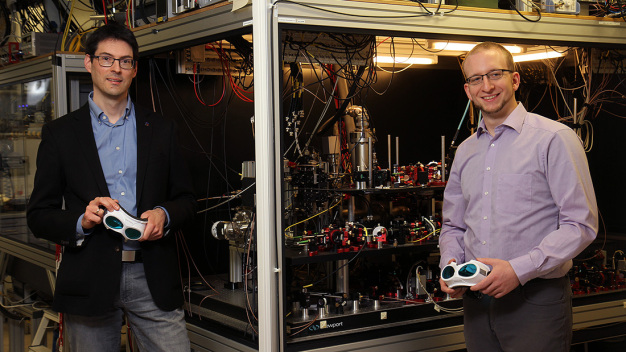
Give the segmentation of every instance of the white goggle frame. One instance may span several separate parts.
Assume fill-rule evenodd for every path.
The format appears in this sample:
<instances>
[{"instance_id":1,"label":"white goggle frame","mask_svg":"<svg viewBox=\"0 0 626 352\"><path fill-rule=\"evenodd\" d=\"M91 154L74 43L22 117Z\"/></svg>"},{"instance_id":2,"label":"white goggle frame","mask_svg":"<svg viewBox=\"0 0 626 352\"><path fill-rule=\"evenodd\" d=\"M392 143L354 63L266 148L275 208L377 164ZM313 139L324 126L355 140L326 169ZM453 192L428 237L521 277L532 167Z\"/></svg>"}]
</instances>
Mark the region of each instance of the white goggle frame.
<instances>
[{"instance_id":1,"label":"white goggle frame","mask_svg":"<svg viewBox=\"0 0 626 352\"><path fill-rule=\"evenodd\" d=\"M454 261L443 268L441 272L441 277L449 288L453 288L465 286L465 287L474 286L487 276L491 269L485 264L476 260L471 260L468 262L457 265Z\"/></svg>"},{"instance_id":2,"label":"white goggle frame","mask_svg":"<svg viewBox=\"0 0 626 352\"><path fill-rule=\"evenodd\" d=\"M147 223L147 219L144 219L133 216L120 206L121 209L110 212L106 211L103 218L103 222L106 228L119 233L125 238L129 240L137 240L142 237Z\"/></svg>"}]
</instances>

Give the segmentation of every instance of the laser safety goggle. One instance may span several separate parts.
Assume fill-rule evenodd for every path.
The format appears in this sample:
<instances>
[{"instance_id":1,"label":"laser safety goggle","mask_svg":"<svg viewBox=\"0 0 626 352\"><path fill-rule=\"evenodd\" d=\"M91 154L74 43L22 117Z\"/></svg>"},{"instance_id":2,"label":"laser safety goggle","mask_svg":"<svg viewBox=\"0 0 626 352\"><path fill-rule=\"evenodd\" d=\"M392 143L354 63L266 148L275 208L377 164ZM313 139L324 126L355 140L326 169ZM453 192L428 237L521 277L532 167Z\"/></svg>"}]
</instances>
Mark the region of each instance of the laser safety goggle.
<instances>
[{"instance_id":1,"label":"laser safety goggle","mask_svg":"<svg viewBox=\"0 0 626 352\"><path fill-rule=\"evenodd\" d=\"M128 240L137 240L142 237L145 227L147 223L147 219L144 219L133 216L120 206L120 210L110 211L106 212L103 218L103 222L106 228L119 233Z\"/></svg>"},{"instance_id":2,"label":"laser safety goggle","mask_svg":"<svg viewBox=\"0 0 626 352\"><path fill-rule=\"evenodd\" d=\"M449 288L453 288L463 286L474 286L489 274L490 268L485 264L476 260L471 260L463 264L458 265L454 262L447 265L441 270L441 277Z\"/></svg>"}]
</instances>

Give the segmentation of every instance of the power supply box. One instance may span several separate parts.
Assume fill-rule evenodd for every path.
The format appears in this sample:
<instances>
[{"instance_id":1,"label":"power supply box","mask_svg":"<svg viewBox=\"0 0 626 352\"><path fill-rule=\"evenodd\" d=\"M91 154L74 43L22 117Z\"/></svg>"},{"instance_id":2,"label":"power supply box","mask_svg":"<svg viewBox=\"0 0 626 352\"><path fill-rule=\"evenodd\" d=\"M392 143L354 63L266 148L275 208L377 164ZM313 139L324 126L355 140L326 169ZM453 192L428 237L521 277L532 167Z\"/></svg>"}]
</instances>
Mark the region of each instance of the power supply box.
<instances>
[{"instance_id":1,"label":"power supply box","mask_svg":"<svg viewBox=\"0 0 626 352\"><path fill-rule=\"evenodd\" d=\"M62 33L47 33L31 32L23 37L21 45L21 49L24 58L39 56L60 50L62 39Z\"/></svg>"}]
</instances>

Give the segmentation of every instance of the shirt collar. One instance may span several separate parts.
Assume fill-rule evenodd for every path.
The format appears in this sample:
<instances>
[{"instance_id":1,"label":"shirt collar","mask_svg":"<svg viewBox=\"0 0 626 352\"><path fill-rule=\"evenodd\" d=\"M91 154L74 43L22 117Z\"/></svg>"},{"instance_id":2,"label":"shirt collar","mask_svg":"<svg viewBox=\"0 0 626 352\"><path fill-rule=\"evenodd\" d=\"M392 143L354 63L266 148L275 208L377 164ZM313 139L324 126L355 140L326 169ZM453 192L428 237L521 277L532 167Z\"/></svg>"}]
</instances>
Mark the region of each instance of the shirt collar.
<instances>
[{"instance_id":1,"label":"shirt collar","mask_svg":"<svg viewBox=\"0 0 626 352\"><path fill-rule=\"evenodd\" d=\"M92 115L98 122L102 121L102 116L104 113L102 109L93 101L93 96L94 92L92 90L88 96L88 102L90 111ZM124 115L121 120L122 121L128 120L130 116L130 112L132 111L132 102L129 95L127 97L127 102L125 110Z\"/></svg>"},{"instance_id":2,"label":"shirt collar","mask_svg":"<svg viewBox=\"0 0 626 352\"><path fill-rule=\"evenodd\" d=\"M523 104L519 103L516 107L507 118L500 126L496 127L496 129L502 125L507 126L513 129L519 133L521 133L522 127L526 117L527 113L526 109L524 108ZM477 135L479 136L483 133L488 133L483 119L482 118L477 129Z\"/></svg>"}]
</instances>

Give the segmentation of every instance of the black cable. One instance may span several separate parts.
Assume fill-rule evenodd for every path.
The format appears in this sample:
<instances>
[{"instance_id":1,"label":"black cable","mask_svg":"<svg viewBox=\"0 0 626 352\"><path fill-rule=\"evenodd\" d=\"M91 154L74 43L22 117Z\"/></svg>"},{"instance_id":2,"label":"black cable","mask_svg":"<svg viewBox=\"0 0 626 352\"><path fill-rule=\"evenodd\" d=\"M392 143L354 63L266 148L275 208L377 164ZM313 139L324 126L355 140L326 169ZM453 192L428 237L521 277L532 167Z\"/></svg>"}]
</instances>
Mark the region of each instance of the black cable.
<instances>
[{"instance_id":1,"label":"black cable","mask_svg":"<svg viewBox=\"0 0 626 352\"><path fill-rule=\"evenodd\" d=\"M169 89L170 86L175 87L176 86L171 70L170 59L168 56L166 64L166 70L168 81L165 81L165 78L162 77L175 103L185 101L178 93L176 89ZM184 116L188 117L195 124L199 126L207 126L206 122L188 109L184 104L181 109L185 114ZM160 74L160 69L155 65L155 66ZM218 122L221 123L225 117ZM169 83L169 86L166 84Z\"/></svg>"},{"instance_id":2,"label":"black cable","mask_svg":"<svg viewBox=\"0 0 626 352\"><path fill-rule=\"evenodd\" d=\"M313 132L320 134L325 132L334 122L339 120L345 113L347 107L350 102L350 99L345 99L340 107L337 111L334 116L329 119L321 124L317 131ZM358 83L356 80L349 89L348 93L348 97L352 97L355 93L357 88ZM366 66L359 66L359 68L356 76L359 77L362 75L365 70Z\"/></svg>"},{"instance_id":3,"label":"black cable","mask_svg":"<svg viewBox=\"0 0 626 352\"><path fill-rule=\"evenodd\" d=\"M411 38L415 45L416 44L423 50L432 53L440 53L444 51L446 49L434 50L430 50L430 49L423 46L414 38ZM446 41L449 43L449 40Z\"/></svg>"},{"instance_id":4,"label":"black cable","mask_svg":"<svg viewBox=\"0 0 626 352\"><path fill-rule=\"evenodd\" d=\"M223 155L224 161L223 163L224 167L224 174L227 175L228 173L227 157L226 138L226 130L227 124L223 122L222 126L223 130L221 135L225 137L223 139L222 137L223 147ZM232 191L234 191L234 189L227 180L226 185L226 193L228 193ZM231 213L232 207L228 207L228 212L229 218L233 219L232 218L232 214Z\"/></svg>"},{"instance_id":5,"label":"black cable","mask_svg":"<svg viewBox=\"0 0 626 352\"><path fill-rule=\"evenodd\" d=\"M437 8L435 12L433 12L427 9L422 1L418 0L410 0L408 1L419 3L422 8L430 15L447 14L451 13L457 10L459 5L458 0L455 0L456 4L454 8L448 11L440 13L439 11L441 7L443 0L439 0Z\"/></svg>"},{"instance_id":6,"label":"black cable","mask_svg":"<svg viewBox=\"0 0 626 352\"><path fill-rule=\"evenodd\" d=\"M84 2L82 1L84 0L76 0L80 3L87 8L93 9L93 6L91 4L87 4Z\"/></svg>"},{"instance_id":7,"label":"black cable","mask_svg":"<svg viewBox=\"0 0 626 352\"><path fill-rule=\"evenodd\" d=\"M196 116L187 110L188 115L182 115L183 119L190 129L192 135L201 149L203 153L207 156L210 163L212 167L216 168L219 174L226 183L227 188L227 192L234 189L230 183L227 176L226 176L220 172L217 166L213 161L213 157L212 153L206 153L203 148L193 131L189 125L187 119L185 119L185 116L191 116L195 117ZM174 100L180 112L182 110L176 101L184 101L177 94L174 89L170 90L169 87L175 87L174 81L170 67L169 61L170 59L168 57L167 67L167 71L169 82L169 86L166 82L166 86L172 97L172 90L175 97ZM216 126L221 123L224 123L226 116L228 110L227 109L222 113L221 119L217 123L213 122L210 124L211 128ZM228 107L232 101L235 93L231 91L231 93L225 105ZM161 75L160 69L156 66L157 70ZM191 121L199 125L203 125L195 121ZM237 171L234 172L238 173ZM212 142L211 145L212 148Z\"/></svg>"},{"instance_id":8,"label":"black cable","mask_svg":"<svg viewBox=\"0 0 626 352\"><path fill-rule=\"evenodd\" d=\"M326 9L290 0L278 0L273 3L273 5L282 2L289 3L321 11L342 15L354 17L369 18L412 18L417 17L430 16L434 14L426 8L423 4L418 2L421 6L421 7L425 9L427 13L422 13L409 15L393 16L369 15L361 15L350 13L345 13Z\"/></svg>"},{"instance_id":9,"label":"black cable","mask_svg":"<svg viewBox=\"0 0 626 352\"><path fill-rule=\"evenodd\" d=\"M138 12L144 22L144 24L149 24L151 23L146 14L145 5L145 0L141 0L139 4L139 10Z\"/></svg>"},{"instance_id":10,"label":"black cable","mask_svg":"<svg viewBox=\"0 0 626 352\"><path fill-rule=\"evenodd\" d=\"M511 9L515 10L521 17L530 22L536 22L540 21L542 17L541 12L538 8L534 7L533 7L537 12L538 19L532 20L526 17L518 10L516 6L513 2L513 0L508 0L511 6ZM532 4L532 0L525 0L527 1L531 1Z\"/></svg>"},{"instance_id":11,"label":"black cable","mask_svg":"<svg viewBox=\"0 0 626 352\"><path fill-rule=\"evenodd\" d=\"M22 316L15 314L11 312L4 307L0 305L0 314L4 315L3 316L12 320L20 321L24 318Z\"/></svg>"},{"instance_id":12,"label":"black cable","mask_svg":"<svg viewBox=\"0 0 626 352\"><path fill-rule=\"evenodd\" d=\"M569 47L563 51L561 52L553 48L552 46L548 45L547 46L555 52L562 54L566 53L572 50L574 48Z\"/></svg>"},{"instance_id":13,"label":"black cable","mask_svg":"<svg viewBox=\"0 0 626 352\"><path fill-rule=\"evenodd\" d=\"M324 85L325 82L331 78L331 75L327 78L321 78L321 77L317 75L317 70L314 69L310 71L312 71L317 81L312 83L311 84L311 85L315 84L319 84L326 93L327 94L337 99L341 99L340 98L334 95L332 91L328 90ZM312 65L316 63L321 67L322 71L323 72L327 72L325 65L320 61L316 59L314 60L316 61L311 61L311 57L305 56L308 62ZM302 49L298 49L297 52L299 53ZM293 61L298 61L297 58Z\"/></svg>"},{"instance_id":14,"label":"black cable","mask_svg":"<svg viewBox=\"0 0 626 352\"><path fill-rule=\"evenodd\" d=\"M175 93L173 93L164 77L159 68L157 64L153 67L155 67L161 78L165 84L169 94L172 99L188 129L199 147L200 147L205 155L207 154L202 147L200 142L196 136L193 129L189 124L189 121L184 117L186 116L183 110L179 104L175 97ZM211 158L208 159L211 165L216 168L221 177L228 183L227 177L221 173L217 167L213 162ZM169 67L169 61L168 64Z\"/></svg>"},{"instance_id":15,"label":"black cable","mask_svg":"<svg viewBox=\"0 0 626 352\"><path fill-rule=\"evenodd\" d=\"M409 0L409 1L417 3L426 11L428 15L433 15L434 13L426 8L423 2L419 0Z\"/></svg>"},{"instance_id":16,"label":"black cable","mask_svg":"<svg viewBox=\"0 0 626 352\"><path fill-rule=\"evenodd\" d=\"M249 80L251 81L247 86L245 83L246 78L253 72L253 55L252 44L241 36L233 36L225 38L228 43L235 49L233 50L226 50L222 49L222 51L230 62L234 64L239 63L239 73L237 77L233 77L234 83L239 83L244 90L252 89L254 80ZM241 58L241 62L238 62L233 56L233 52L237 54Z\"/></svg>"},{"instance_id":17,"label":"black cable","mask_svg":"<svg viewBox=\"0 0 626 352\"><path fill-rule=\"evenodd\" d=\"M155 91L157 96L157 100L159 104L159 109L163 114L163 108L161 102L160 94L158 89L159 85L157 84L156 75L154 71L150 72L153 76L153 85L154 83ZM149 59L152 61L150 61L152 65L156 65L156 62L154 62L154 59Z\"/></svg>"},{"instance_id":18,"label":"black cable","mask_svg":"<svg viewBox=\"0 0 626 352\"><path fill-rule=\"evenodd\" d=\"M71 32L83 31L82 25L79 24L75 16L73 14L73 20L68 17L71 12L70 2L66 3L62 1L55 1L55 5L59 13L60 19L66 23L70 22L69 23ZM59 30L62 32L66 25L63 25L63 23L59 23ZM83 3L87 8L91 7Z\"/></svg>"}]
</instances>

